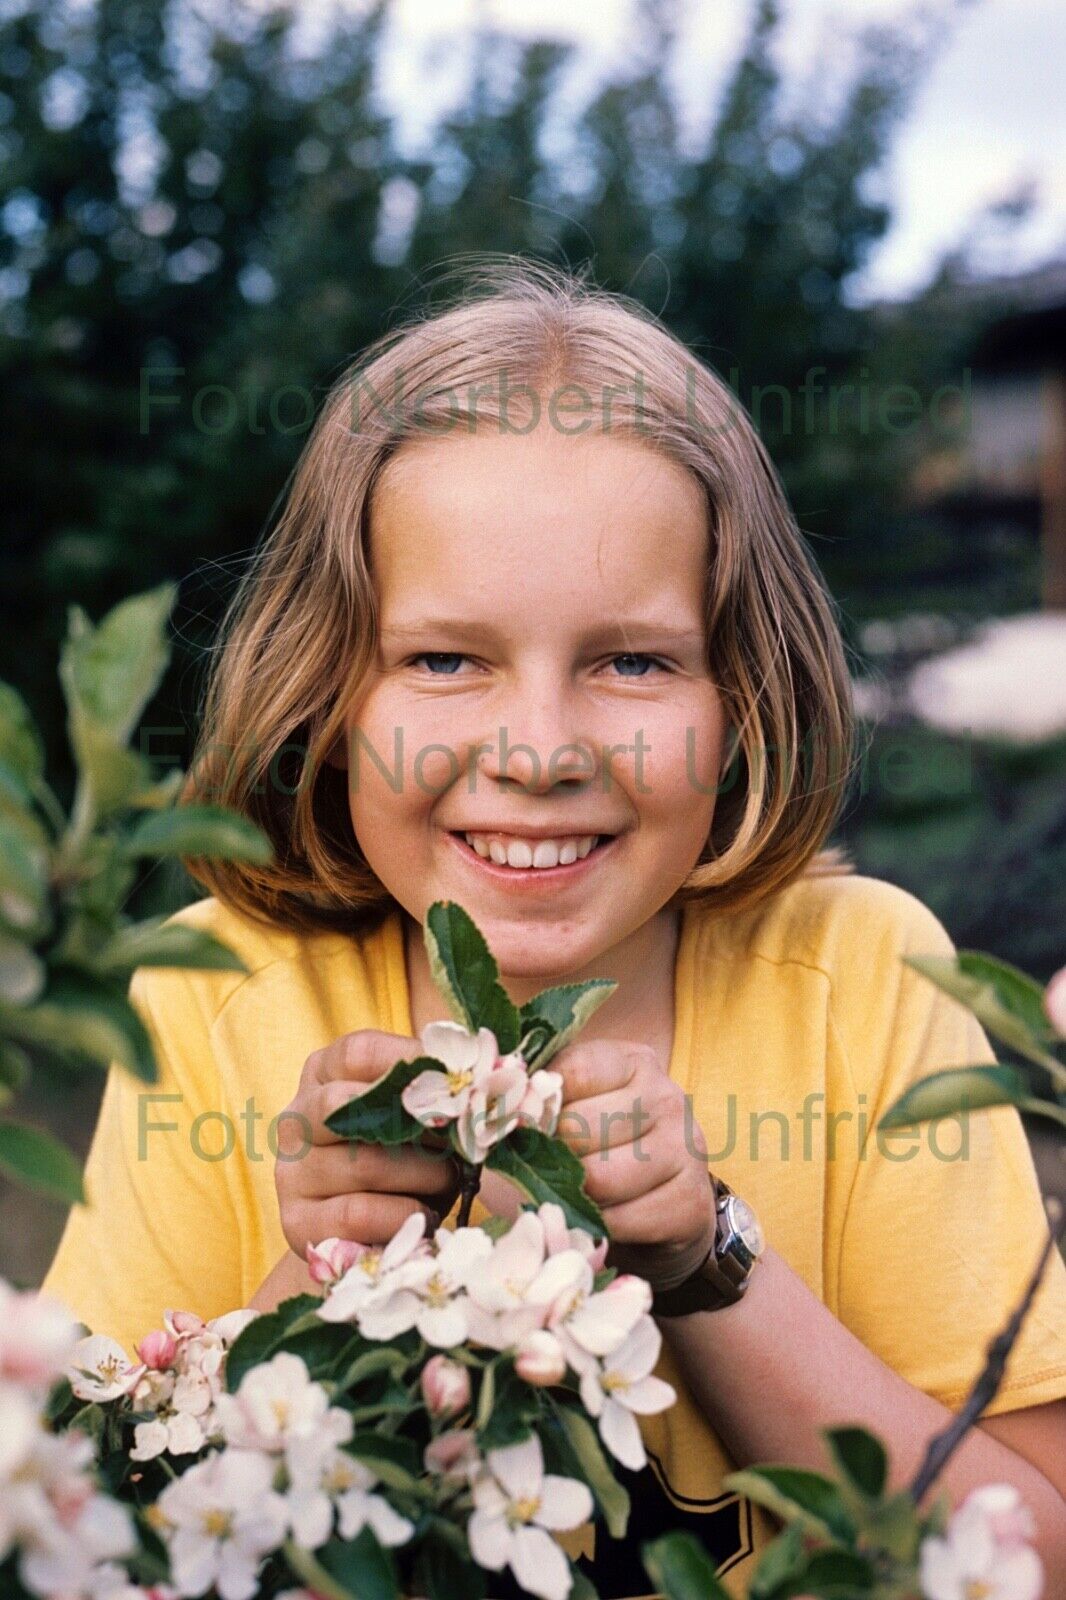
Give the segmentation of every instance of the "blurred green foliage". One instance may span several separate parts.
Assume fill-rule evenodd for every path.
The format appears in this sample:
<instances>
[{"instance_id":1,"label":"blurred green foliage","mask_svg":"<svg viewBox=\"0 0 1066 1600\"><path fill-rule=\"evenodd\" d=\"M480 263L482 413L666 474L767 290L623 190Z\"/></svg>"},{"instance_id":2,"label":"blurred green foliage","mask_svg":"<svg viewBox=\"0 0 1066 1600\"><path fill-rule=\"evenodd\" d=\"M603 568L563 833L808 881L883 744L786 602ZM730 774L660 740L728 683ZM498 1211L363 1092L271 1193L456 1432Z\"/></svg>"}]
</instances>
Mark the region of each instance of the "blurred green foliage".
<instances>
[{"instance_id":1,"label":"blurred green foliage","mask_svg":"<svg viewBox=\"0 0 1066 1600\"><path fill-rule=\"evenodd\" d=\"M960 538L908 495L909 470L929 438L931 396L959 382L981 314L953 289L958 262L948 259L926 295L904 308L858 304L854 277L892 221L883 170L893 134L956 9L951 2L838 37L839 53L806 88L783 77L776 48L782 17L774 0L753 3L748 35L702 139L683 136L667 87L679 20L672 0L635 0L633 52L574 108L575 52L552 38L513 39L482 27L441 45L441 67L469 62L469 88L412 156L375 90L390 18L387 0L319 19L316 40L297 42L302 8L248 3L215 7L154 0L26 0L0 8L0 397L6 481L0 503L0 581L10 606L0 641L0 676L18 683L41 722L60 793L73 784L52 668L69 599L95 610L174 576L184 580L174 661L148 714L152 750L177 767L188 761L202 665L235 570L270 519L327 386L349 357L403 313L433 299L435 269L485 249L589 266L595 281L643 300L728 379L754 415L855 642L860 621L922 601L963 616L1034 603L1032 553ZM933 791L902 804L877 777L841 830L864 868L915 887L962 937L1046 973L1066 862L1062 815L1050 796L1062 769L1021 773L991 752L965 804ZM902 382L918 394L923 426L895 422L885 398ZM181 886L150 880L160 904Z\"/></svg>"}]
</instances>

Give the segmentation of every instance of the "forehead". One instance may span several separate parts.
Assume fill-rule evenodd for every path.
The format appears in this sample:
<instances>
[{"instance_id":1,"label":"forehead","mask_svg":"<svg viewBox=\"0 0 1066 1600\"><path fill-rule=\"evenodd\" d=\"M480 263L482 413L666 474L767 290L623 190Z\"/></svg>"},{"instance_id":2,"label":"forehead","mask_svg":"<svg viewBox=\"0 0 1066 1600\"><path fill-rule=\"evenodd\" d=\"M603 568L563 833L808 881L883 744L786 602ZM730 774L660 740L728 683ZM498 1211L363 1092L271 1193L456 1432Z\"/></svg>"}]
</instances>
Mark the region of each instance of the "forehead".
<instances>
[{"instance_id":1,"label":"forehead","mask_svg":"<svg viewBox=\"0 0 1066 1600\"><path fill-rule=\"evenodd\" d=\"M495 426L469 434L405 443L387 465L375 489L370 510L370 561L381 604L386 611L410 594L471 598L479 592L526 591L564 587L618 605L648 590L699 606L706 578L708 535L705 493L695 476L644 441L596 433L571 437L541 425L526 436L499 432Z\"/></svg>"}]
</instances>

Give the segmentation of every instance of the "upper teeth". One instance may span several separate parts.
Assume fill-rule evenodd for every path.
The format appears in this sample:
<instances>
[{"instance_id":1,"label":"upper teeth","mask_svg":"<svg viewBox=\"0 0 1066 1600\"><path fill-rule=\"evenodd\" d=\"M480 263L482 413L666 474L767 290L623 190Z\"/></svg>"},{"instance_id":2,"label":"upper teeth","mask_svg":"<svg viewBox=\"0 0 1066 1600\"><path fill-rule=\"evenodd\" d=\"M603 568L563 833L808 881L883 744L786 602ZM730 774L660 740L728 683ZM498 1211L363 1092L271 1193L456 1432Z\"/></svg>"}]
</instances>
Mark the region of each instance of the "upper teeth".
<instances>
[{"instance_id":1,"label":"upper teeth","mask_svg":"<svg viewBox=\"0 0 1066 1600\"><path fill-rule=\"evenodd\" d=\"M497 834L490 835L466 832L464 836L467 842L481 857L517 868L546 868L570 864L589 853L596 841L597 835L569 836L534 841Z\"/></svg>"}]
</instances>

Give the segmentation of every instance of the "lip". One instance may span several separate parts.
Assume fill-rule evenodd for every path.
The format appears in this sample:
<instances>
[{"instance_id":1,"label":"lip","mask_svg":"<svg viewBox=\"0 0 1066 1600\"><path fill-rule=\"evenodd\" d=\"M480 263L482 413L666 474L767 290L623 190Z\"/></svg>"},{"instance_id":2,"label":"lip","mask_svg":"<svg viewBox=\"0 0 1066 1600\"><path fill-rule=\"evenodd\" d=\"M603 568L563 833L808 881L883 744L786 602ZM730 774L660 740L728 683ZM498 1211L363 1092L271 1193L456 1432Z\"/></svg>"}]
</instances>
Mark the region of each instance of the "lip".
<instances>
[{"instance_id":1,"label":"lip","mask_svg":"<svg viewBox=\"0 0 1066 1600\"><path fill-rule=\"evenodd\" d=\"M478 855L461 835L448 831L445 836L463 862L486 878L518 894L536 894L538 890L553 890L579 880L613 852L622 835L613 835L594 847L588 855L569 864L552 867L517 869L495 863ZM509 829L512 837L533 838L549 838L563 836L558 833L519 833ZM470 829L464 831L477 832L505 831L497 830Z\"/></svg>"}]
</instances>

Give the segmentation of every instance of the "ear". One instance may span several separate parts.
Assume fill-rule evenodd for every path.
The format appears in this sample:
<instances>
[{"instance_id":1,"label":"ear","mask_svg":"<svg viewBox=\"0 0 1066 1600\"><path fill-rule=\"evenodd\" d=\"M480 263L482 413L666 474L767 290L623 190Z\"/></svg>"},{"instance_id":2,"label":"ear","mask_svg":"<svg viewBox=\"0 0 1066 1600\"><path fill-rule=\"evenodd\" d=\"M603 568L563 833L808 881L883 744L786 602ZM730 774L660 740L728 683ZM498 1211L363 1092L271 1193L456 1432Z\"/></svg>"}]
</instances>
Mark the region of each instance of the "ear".
<instances>
[{"instance_id":1,"label":"ear","mask_svg":"<svg viewBox=\"0 0 1066 1600\"><path fill-rule=\"evenodd\" d=\"M348 737L347 730L343 730L337 737L324 756L325 763L338 770L347 771L348 767Z\"/></svg>"}]
</instances>

